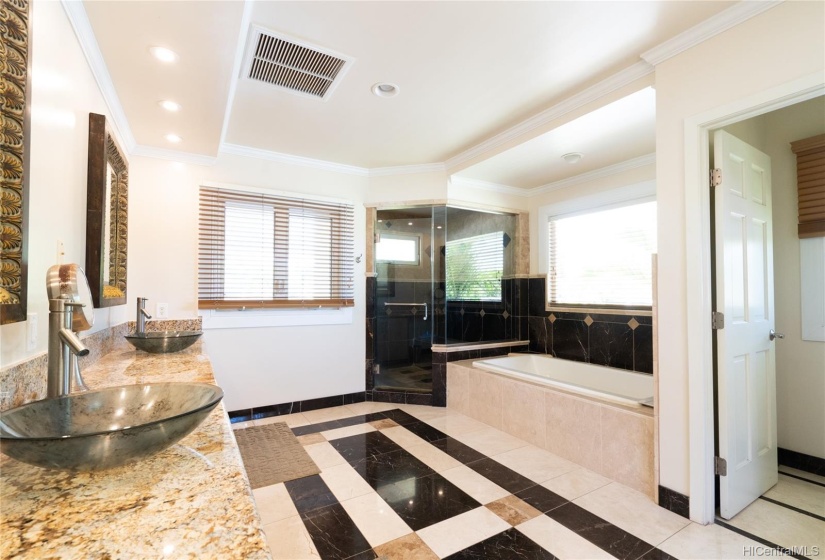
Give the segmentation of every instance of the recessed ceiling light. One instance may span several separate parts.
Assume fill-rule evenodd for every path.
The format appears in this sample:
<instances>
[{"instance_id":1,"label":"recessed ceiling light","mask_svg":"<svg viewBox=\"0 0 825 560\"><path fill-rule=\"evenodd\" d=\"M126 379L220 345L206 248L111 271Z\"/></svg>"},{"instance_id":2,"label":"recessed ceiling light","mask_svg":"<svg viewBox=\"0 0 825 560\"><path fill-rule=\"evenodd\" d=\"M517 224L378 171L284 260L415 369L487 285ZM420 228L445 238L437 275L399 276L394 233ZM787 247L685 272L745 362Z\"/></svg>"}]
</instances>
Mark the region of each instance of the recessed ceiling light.
<instances>
[{"instance_id":1,"label":"recessed ceiling light","mask_svg":"<svg viewBox=\"0 0 825 560\"><path fill-rule=\"evenodd\" d=\"M568 153L561 156L564 161L569 164L575 164L579 162L583 158L583 154L578 152L571 152L573 153Z\"/></svg>"},{"instance_id":2,"label":"recessed ceiling light","mask_svg":"<svg viewBox=\"0 0 825 560\"><path fill-rule=\"evenodd\" d=\"M400 91L399 86L389 83L377 83L372 86L371 90L376 96L388 98L396 96Z\"/></svg>"},{"instance_id":3,"label":"recessed ceiling light","mask_svg":"<svg viewBox=\"0 0 825 560\"><path fill-rule=\"evenodd\" d=\"M413 222L408 222L408 225L411 226L413 225Z\"/></svg>"},{"instance_id":4,"label":"recessed ceiling light","mask_svg":"<svg viewBox=\"0 0 825 560\"><path fill-rule=\"evenodd\" d=\"M160 106L164 109L171 112L176 112L181 109L181 105L173 101L169 100L164 100L159 102Z\"/></svg>"},{"instance_id":5,"label":"recessed ceiling light","mask_svg":"<svg viewBox=\"0 0 825 560\"><path fill-rule=\"evenodd\" d=\"M150 51L156 58L162 62L167 63L171 63L177 60L178 56L175 52L167 48L163 47L151 47Z\"/></svg>"},{"instance_id":6,"label":"recessed ceiling light","mask_svg":"<svg viewBox=\"0 0 825 560\"><path fill-rule=\"evenodd\" d=\"M167 141L174 143L179 143L183 140L182 139L181 137L175 134L167 134L165 137Z\"/></svg>"}]
</instances>

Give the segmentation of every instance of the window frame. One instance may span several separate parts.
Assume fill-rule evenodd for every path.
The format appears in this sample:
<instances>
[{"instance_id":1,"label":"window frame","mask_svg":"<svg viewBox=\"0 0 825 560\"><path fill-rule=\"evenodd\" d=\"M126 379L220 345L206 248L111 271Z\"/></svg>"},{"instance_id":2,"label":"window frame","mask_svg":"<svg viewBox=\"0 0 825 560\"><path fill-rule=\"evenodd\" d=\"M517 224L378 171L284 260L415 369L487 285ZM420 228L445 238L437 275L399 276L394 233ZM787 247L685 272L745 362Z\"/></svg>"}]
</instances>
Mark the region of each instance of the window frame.
<instances>
[{"instance_id":1,"label":"window frame","mask_svg":"<svg viewBox=\"0 0 825 560\"><path fill-rule=\"evenodd\" d=\"M587 214L648 202L657 202L655 181L651 180L615 188L592 195L579 197L547 205L539 208L538 212L539 236L539 276L545 278L545 311L550 312L574 312L648 316L652 316L652 306L640 305L576 304L554 304L549 301L549 227L549 220Z\"/></svg>"},{"instance_id":2,"label":"window frame","mask_svg":"<svg viewBox=\"0 0 825 560\"><path fill-rule=\"evenodd\" d=\"M460 239L446 240L445 245L446 252L449 252L449 244L464 242L471 239L495 235L501 235L499 240L502 244L501 259L501 272L499 278L500 283L504 277L504 270L505 262L503 242L504 231L494 231ZM451 299L449 296L449 291L445 283L445 301L448 303L452 302L477 304L482 305L498 304L503 307L504 303L504 293L500 290L498 299ZM445 252L445 270L448 265L446 261L447 256Z\"/></svg>"},{"instance_id":3,"label":"window frame","mask_svg":"<svg viewBox=\"0 0 825 560\"><path fill-rule=\"evenodd\" d=\"M421 266L421 245L422 235L419 233L390 233L383 231L379 231L379 244L380 242L380 238L386 237L390 239L409 239L415 242L416 261L405 261L387 260L379 259L377 255L377 242L376 245L375 264L385 264L397 266Z\"/></svg>"}]
</instances>

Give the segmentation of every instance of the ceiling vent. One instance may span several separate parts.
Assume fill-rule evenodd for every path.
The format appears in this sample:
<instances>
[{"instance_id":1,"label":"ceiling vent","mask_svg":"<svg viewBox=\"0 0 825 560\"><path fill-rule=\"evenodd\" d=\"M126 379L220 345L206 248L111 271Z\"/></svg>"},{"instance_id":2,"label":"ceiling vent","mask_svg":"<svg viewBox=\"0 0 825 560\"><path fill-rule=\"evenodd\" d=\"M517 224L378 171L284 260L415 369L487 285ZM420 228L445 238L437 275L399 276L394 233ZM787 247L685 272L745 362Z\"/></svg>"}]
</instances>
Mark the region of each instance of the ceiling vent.
<instances>
[{"instance_id":1,"label":"ceiling vent","mask_svg":"<svg viewBox=\"0 0 825 560\"><path fill-rule=\"evenodd\" d=\"M339 83L353 61L350 57L253 26L245 67L245 78L267 83L300 95L317 99L327 100Z\"/></svg>"}]
</instances>

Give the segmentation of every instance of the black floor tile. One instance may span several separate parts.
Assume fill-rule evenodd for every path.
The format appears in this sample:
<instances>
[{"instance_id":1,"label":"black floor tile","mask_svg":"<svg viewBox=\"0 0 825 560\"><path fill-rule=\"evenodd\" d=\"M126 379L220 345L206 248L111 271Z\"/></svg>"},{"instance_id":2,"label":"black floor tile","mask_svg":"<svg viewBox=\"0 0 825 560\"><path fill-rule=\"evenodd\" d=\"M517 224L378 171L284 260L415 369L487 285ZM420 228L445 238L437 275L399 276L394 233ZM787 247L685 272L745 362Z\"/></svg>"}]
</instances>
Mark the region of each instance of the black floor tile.
<instances>
[{"instance_id":1,"label":"black floor tile","mask_svg":"<svg viewBox=\"0 0 825 560\"><path fill-rule=\"evenodd\" d=\"M467 464L470 468L506 490L514 494L531 487L535 486L537 483L529 479L490 458L486 458Z\"/></svg>"},{"instance_id":2,"label":"black floor tile","mask_svg":"<svg viewBox=\"0 0 825 560\"><path fill-rule=\"evenodd\" d=\"M377 418L369 418L375 415L361 415L340 419L334 420L292 428L293 433L297 436L320 432L343 427L362 424Z\"/></svg>"},{"instance_id":3,"label":"black floor tile","mask_svg":"<svg viewBox=\"0 0 825 560\"><path fill-rule=\"evenodd\" d=\"M658 548L654 548L642 556L639 560L677 560L677 558L668 554Z\"/></svg>"},{"instance_id":4,"label":"black floor tile","mask_svg":"<svg viewBox=\"0 0 825 560\"><path fill-rule=\"evenodd\" d=\"M568 503L569 501L539 484L521 491L516 494L521 499L538 510L544 513Z\"/></svg>"},{"instance_id":5,"label":"black floor tile","mask_svg":"<svg viewBox=\"0 0 825 560\"><path fill-rule=\"evenodd\" d=\"M435 473L435 471L403 449L394 451L367 458L351 464L356 471L374 488L408 479L413 479L431 475Z\"/></svg>"},{"instance_id":6,"label":"black floor tile","mask_svg":"<svg viewBox=\"0 0 825 560\"><path fill-rule=\"evenodd\" d=\"M405 412L398 409L391 409L393 410L382 411L381 413L385 417L393 420L397 423L402 426L415 423L420 422L420 420Z\"/></svg>"},{"instance_id":7,"label":"black floor tile","mask_svg":"<svg viewBox=\"0 0 825 560\"><path fill-rule=\"evenodd\" d=\"M373 560L378 557L376 553L371 549L352 556L346 560Z\"/></svg>"},{"instance_id":8,"label":"black floor tile","mask_svg":"<svg viewBox=\"0 0 825 560\"><path fill-rule=\"evenodd\" d=\"M451 483L439 474L434 474L421 478L403 480L395 484L380 486L376 488L377 492L408 525L415 531L461 514L481 506L478 502Z\"/></svg>"},{"instance_id":9,"label":"black floor tile","mask_svg":"<svg viewBox=\"0 0 825 560\"><path fill-rule=\"evenodd\" d=\"M286 488L299 513L303 515L312 511L338 503L335 497L319 475L313 475L307 477L285 482Z\"/></svg>"},{"instance_id":10,"label":"black floor tile","mask_svg":"<svg viewBox=\"0 0 825 560\"><path fill-rule=\"evenodd\" d=\"M302 520L310 535L321 557L326 560L341 560L351 558L356 555L358 559L365 558L375 558L374 552L370 557L371 549L370 545L341 505L337 503L301 515ZM361 556L364 552L367 556Z\"/></svg>"},{"instance_id":11,"label":"black floor tile","mask_svg":"<svg viewBox=\"0 0 825 560\"><path fill-rule=\"evenodd\" d=\"M617 558L624 560L630 560L637 559L651 551L654 547L631 534L609 523L592 513L573 503L568 503L560 507L550 510L545 514L570 530Z\"/></svg>"},{"instance_id":12,"label":"black floor tile","mask_svg":"<svg viewBox=\"0 0 825 560\"><path fill-rule=\"evenodd\" d=\"M485 455L458 441L451 437L430 442L432 445L463 464L467 464L471 462L478 461L485 458Z\"/></svg>"},{"instance_id":13,"label":"black floor tile","mask_svg":"<svg viewBox=\"0 0 825 560\"><path fill-rule=\"evenodd\" d=\"M330 443L343 457L350 464L365 460L365 459L401 449L397 444L379 431L370 432L332 440Z\"/></svg>"},{"instance_id":14,"label":"black floor tile","mask_svg":"<svg viewBox=\"0 0 825 560\"><path fill-rule=\"evenodd\" d=\"M446 560L485 560L496 559L519 560L557 560L557 558L517 530L512 528L447 557Z\"/></svg>"},{"instance_id":15,"label":"black floor tile","mask_svg":"<svg viewBox=\"0 0 825 560\"><path fill-rule=\"evenodd\" d=\"M405 425L404 427L413 433L426 441L431 443L435 441L447 438L448 435L423 422L414 423Z\"/></svg>"}]
</instances>

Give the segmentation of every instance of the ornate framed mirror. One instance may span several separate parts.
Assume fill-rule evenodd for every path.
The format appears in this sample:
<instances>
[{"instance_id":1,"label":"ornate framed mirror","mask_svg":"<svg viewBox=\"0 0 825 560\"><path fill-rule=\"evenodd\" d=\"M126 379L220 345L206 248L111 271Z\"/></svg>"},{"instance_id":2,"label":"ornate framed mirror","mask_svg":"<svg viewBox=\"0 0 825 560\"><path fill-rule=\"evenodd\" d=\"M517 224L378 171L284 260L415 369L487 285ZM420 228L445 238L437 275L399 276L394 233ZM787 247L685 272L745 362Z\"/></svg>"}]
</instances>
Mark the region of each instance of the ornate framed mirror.
<instances>
[{"instance_id":1,"label":"ornate framed mirror","mask_svg":"<svg viewBox=\"0 0 825 560\"><path fill-rule=\"evenodd\" d=\"M128 164L122 151L107 126L104 115L89 113L89 133L86 236L86 270L95 308L126 304L128 205Z\"/></svg>"}]
</instances>

